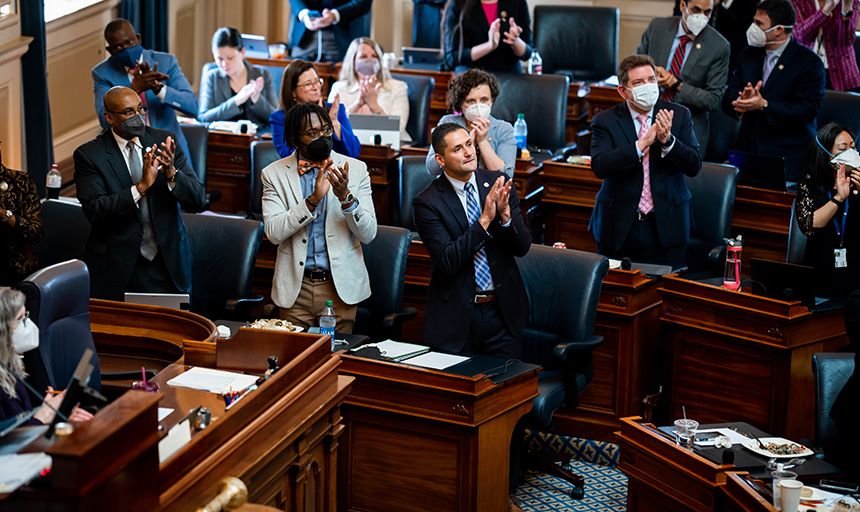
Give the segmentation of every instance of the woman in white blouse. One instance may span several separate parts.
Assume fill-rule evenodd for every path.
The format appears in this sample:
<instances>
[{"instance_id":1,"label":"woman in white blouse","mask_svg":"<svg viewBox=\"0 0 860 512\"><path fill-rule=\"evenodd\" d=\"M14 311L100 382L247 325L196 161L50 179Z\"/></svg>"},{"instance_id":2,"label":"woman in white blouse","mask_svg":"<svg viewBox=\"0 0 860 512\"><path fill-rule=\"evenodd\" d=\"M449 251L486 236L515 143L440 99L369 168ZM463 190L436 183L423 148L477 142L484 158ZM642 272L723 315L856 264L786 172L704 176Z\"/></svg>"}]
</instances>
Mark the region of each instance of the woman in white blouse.
<instances>
[{"instance_id":1,"label":"woman in white blouse","mask_svg":"<svg viewBox=\"0 0 860 512\"><path fill-rule=\"evenodd\" d=\"M370 114L396 116L400 117L401 141L411 141L406 129L409 113L409 106L406 83L391 77L388 69L381 64L382 51L378 44L371 39L361 36L352 41L345 56L338 81L333 84L329 97L329 103L339 93L341 103L346 106L349 114Z\"/></svg>"}]
</instances>

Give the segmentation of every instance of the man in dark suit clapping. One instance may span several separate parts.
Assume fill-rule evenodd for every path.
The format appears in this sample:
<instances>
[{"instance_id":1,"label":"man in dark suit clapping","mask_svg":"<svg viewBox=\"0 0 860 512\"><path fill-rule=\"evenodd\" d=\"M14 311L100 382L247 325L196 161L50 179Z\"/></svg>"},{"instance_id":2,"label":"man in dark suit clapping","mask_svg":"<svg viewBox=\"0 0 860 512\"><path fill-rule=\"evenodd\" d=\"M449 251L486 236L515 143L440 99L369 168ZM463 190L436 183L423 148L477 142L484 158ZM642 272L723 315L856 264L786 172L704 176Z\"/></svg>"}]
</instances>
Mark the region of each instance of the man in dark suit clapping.
<instances>
[{"instance_id":1,"label":"man in dark suit clapping","mask_svg":"<svg viewBox=\"0 0 860 512\"><path fill-rule=\"evenodd\" d=\"M604 181L596 197L589 228L595 236L600 253L617 260L627 256L638 262L683 266L685 248L692 222L691 197L683 175L696 176L701 168L701 161L689 111L683 106L659 99L658 81L653 59L646 55L635 55L623 59L618 68L619 93L626 101L595 116L592 123L592 172Z\"/></svg>"}]
</instances>

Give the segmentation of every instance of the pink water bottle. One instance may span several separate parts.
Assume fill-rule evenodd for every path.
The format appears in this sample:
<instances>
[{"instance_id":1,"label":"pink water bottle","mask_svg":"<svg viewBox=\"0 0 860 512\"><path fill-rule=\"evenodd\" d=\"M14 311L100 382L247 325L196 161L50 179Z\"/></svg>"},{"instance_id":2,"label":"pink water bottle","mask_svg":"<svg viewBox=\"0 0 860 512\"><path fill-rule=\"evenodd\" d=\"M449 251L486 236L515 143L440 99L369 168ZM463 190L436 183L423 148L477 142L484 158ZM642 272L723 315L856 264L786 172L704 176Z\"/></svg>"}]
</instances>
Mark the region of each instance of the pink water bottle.
<instances>
[{"instance_id":1,"label":"pink water bottle","mask_svg":"<svg viewBox=\"0 0 860 512\"><path fill-rule=\"evenodd\" d=\"M723 287L735 291L739 290L741 281L741 264L742 242L742 236L738 235L737 239L724 239L727 245L724 278L723 283Z\"/></svg>"}]
</instances>

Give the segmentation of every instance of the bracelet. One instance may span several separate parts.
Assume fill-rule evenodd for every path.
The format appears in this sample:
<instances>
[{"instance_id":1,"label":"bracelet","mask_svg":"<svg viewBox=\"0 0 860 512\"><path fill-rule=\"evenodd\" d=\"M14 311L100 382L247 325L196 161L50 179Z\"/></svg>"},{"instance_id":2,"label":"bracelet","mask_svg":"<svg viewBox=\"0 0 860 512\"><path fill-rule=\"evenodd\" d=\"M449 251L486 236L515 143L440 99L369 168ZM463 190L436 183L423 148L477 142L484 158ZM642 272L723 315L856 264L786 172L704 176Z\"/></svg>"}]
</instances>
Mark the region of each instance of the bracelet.
<instances>
[{"instance_id":1,"label":"bracelet","mask_svg":"<svg viewBox=\"0 0 860 512\"><path fill-rule=\"evenodd\" d=\"M314 210L317 208L318 204L319 203L314 203L309 197L305 199L305 200L310 209Z\"/></svg>"},{"instance_id":2,"label":"bracelet","mask_svg":"<svg viewBox=\"0 0 860 512\"><path fill-rule=\"evenodd\" d=\"M141 197L145 196L146 192L145 191L141 191L139 184L140 183L138 183L134 185Z\"/></svg>"},{"instance_id":3,"label":"bracelet","mask_svg":"<svg viewBox=\"0 0 860 512\"><path fill-rule=\"evenodd\" d=\"M836 207L838 207L843 205L843 201L840 201L838 200L834 197L833 197L829 200L832 202L838 206Z\"/></svg>"},{"instance_id":4,"label":"bracelet","mask_svg":"<svg viewBox=\"0 0 860 512\"><path fill-rule=\"evenodd\" d=\"M175 183L176 179L176 175L178 171L175 168L174 171L170 178L166 178L169 183Z\"/></svg>"}]
</instances>

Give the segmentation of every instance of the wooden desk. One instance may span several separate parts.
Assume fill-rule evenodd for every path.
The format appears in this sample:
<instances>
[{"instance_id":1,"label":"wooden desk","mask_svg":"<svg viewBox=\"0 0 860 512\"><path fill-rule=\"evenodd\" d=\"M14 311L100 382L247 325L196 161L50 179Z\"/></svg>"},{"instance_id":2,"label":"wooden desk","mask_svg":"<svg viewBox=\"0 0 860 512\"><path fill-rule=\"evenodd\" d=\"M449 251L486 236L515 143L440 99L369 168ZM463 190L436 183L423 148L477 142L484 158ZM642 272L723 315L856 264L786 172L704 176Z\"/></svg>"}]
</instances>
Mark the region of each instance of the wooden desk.
<instances>
[{"instance_id":1,"label":"wooden desk","mask_svg":"<svg viewBox=\"0 0 860 512\"><path fill-rule=\"evenodd\" d=\"M588 227L595 202L595 198L603 181L596 177L590 167L546 160L541 165L540 175L544 186L542 201L546 210L547 219L546 238L547 243L564 242L568 248L593 252L597 249L593 234L589 231Z\"/></svg>"},{"instance_id":2,"label":"wooden desk","mask_svg":"<svg viewBox=\"0 0 860 512\"><path fill-rule=\"evenodd\" d=\"M588 122L590 123L595 115L616 105L624 101L617 91L617 87L606 85L602 82L589 84L589 91L586 95L585 98L588 103ZM583 153L588 155L588 152Z\"/></svg>"},{"instance_id":3,"label":"wooden desk","mask_svg":"<svg viewBox=\"0 0 860 512\"><path fill-rule=\"evenodd\" d=\"M746 483L747 472L739 472L731 471L726 473L726 477L725 484L720 487L722 507L719 510L723 512L777 512L772 502L763 497Z\"/></svg>"},{"instance_id":4,"label":"wooden desk","mask_svg":"<svg viewBox=\"0 0 860 512\"><path fill-rule=\"evenodd\" d=\"M251 185L251 168L250 147L252 142L260 139L255 135L232 134L228 132L210 131L207 152L207 188L220 190L222 194L221 199L211 204L212 211L231 214L241 211L248 211Z\"/></svg>"},{"instance_id":5,"label":"wooden desk","mask_svg":"<svg viewBox=\"0 0 860 512\"><path fill-rule=\"evenodd\" d=\"M366 164L371 179L372 195L378 225L391 225L392 209L396 201L399 190L399 177L396 159L400 154L389 146L362 144L358 159Z\"/></svg>"},{"instance_id":6,"label":"wooden desk","mask_svg":"<svg viewBox=\"0 0 860 512\"><path fill-rule=\"evenodd\" d=\"M733 213L732 232L734 236L741 234L744 239L742 258L742 275L749 275L749 258L758 258L776 261L785 261L787 252L791 210L795 197L795 193L780 192L744 186L737 186Z\"/></svg>"},{"instance_id":7,"label":"wooden desk","mask_svg":"<svg viewBox=\"0 0 860 512\"><path fill-rule=\"evenodd\" d=\"M533 398L538 395L537 370L496 385L482 375L467 377L398 364L342 355L341 374L355 377L354 391L347 397L343 412L346 429L339 461L339 511L397 512L407 509L413 512L430 511L460 511L503 512L508 508L509 450L512 433L517 420L531 410Z\"/></svg>"},{"instance_id":8,"label":"wooden desk","mask_svg":"<svg viewBox=\"0 0 860 512\"><path fill-rule=\"evenodd\" d=\"M848 343L845 333L842 309L812 314L798 302L783 302L686 280L676 276L666 276L659 290L663 297L661 318L667 343L669 383L669 413L672 418L682 417L681 407L686 405L686 414L703 424L731 421L744 421L772 434L792 439L813 438L814 404L814 384L811 366L812 354L820 352L832 352Z\"/></svg>"}]
</instances>

